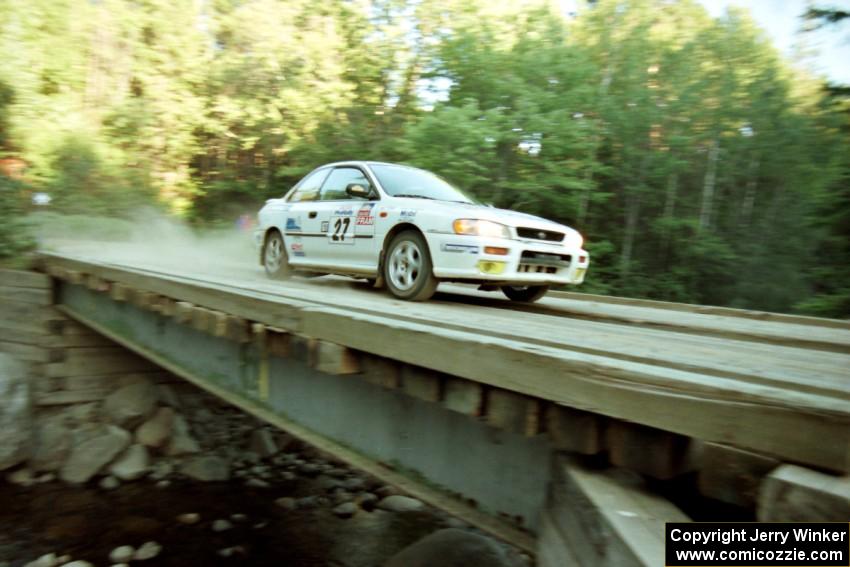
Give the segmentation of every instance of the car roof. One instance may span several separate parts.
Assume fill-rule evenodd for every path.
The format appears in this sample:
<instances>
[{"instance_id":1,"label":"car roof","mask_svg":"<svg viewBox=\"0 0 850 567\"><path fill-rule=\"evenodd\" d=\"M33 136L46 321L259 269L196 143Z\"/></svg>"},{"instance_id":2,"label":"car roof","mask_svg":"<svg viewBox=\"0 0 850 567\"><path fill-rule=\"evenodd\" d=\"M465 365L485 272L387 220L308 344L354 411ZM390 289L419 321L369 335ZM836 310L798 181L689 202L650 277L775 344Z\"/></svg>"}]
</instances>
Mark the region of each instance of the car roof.
<instances>
[{"instance_id":1,"label":"car roof","mask_svg":"<svg viewBox=\"0 0 850 567\"><path fill-rule=\"evenodd\" d=\"M415 167L404 164L397 163L376 161L368 160L347 160L349 161L344 161L329 163L319 166L320 168L325 167L333 167L351 165L387 165L392 166L413 168Z\"/></svg>"}]
</instances>

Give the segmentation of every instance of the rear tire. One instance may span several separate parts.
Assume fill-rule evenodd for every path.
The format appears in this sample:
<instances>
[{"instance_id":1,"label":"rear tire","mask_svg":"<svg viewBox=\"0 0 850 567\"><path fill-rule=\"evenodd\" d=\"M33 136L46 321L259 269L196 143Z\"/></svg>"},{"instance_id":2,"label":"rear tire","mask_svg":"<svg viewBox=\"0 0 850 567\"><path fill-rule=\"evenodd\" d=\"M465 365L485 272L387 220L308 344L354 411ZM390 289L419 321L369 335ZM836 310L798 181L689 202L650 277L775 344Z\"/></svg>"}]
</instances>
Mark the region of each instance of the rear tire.
<instances>
[{"instance_id":1,"label":"rear tire","mask_svg":"<svg viewBox=\"0 0 850 567\"><path fill-rule=\"evenodd\" d=\"M534 302L542 298L549 291L549 286L502 286L501 289L505 296L507 296L510 300L518 302Z\"/></svg>"},{"instance_id":2,"label":"rear tire","mask_svg":"<svg viewBox=\"0 0 850 567\"><path fill-rule=\"evenodd\" d=\"M293 271L289 264L284 241L282 235L276 230L268 233L264 242L262 256L264 269L269 278L276 279L288 279L293 275Z\"/></svg>"},{"instance_id":3,"label":"rear tire","mask_svg":"<svg viewBox=\"0 0 850 567\"><path fill-rule=\"evenodd\" d=\"M414 301L424 301L432 297L436 290L439 281L433 276L432 263L427 244L423 236L415 231L409 230L400 233L392 240L387 250L383 264L383 278L392 295L400 299Z\"/></svg>"}]
</instances>

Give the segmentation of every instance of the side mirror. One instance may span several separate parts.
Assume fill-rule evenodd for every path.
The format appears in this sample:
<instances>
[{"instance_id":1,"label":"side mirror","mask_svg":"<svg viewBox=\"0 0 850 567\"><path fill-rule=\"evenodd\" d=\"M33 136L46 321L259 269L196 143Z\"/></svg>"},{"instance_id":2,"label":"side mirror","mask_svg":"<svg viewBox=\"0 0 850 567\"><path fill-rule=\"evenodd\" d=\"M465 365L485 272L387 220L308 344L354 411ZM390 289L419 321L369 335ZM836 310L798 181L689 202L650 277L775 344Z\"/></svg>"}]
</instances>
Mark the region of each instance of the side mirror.
<instances>
[{"instance_id":1,"label":"side mirror","mask_svg":"<svg viewBox=\"0 0 850 567\"><path fill-rule=\"evenodd\" d=\"M369 199L372 193L370 189L358 183L351 183L346 186L346 194L351 197L358 198Z\"/></svg>"}]
</instances>

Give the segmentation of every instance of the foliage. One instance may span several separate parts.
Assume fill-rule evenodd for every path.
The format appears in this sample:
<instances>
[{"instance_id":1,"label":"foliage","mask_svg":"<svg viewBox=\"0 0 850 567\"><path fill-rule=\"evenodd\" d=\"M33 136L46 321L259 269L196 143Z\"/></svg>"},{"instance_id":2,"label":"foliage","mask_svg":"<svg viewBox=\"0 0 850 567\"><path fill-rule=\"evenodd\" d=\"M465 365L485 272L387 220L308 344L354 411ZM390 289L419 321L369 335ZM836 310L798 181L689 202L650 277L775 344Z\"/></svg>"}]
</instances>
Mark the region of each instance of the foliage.
<instances>
[{"instance_id":1,"label":"foliage","mask_svg":"<svg viewBox=\"0 0 850 567\"><path fill-rule=\"evenodd\" d=\"M835 316L850 315L850 106L846 86L829 85L784 61L745 11L734 9L714 19L694 0L603 0L587 4L574 19L550 1L420 0L218 0L174 3L163 0L0 0L0 50L9 55L0 71L0 151L27 161L27 183L54 196L53 208L64 212L119 215L153 202L198 221L210 222L253 211L266 198L282 195L296 180L321 163L354 158L400 161L434 170L487 203L547 216L577 227L586 237L593 263L585 291ZM845 12L813 7L806 17L825 26L844 19Z\"/></svg>"},{"instance_id":2,"label":"foliage","mask_svg":"<svg viewBox=\"0 0 850 567\"><path fill-rule=\"evenodd\" d=\"M23 214L22 200L23 196L23 185L0 174L0 264L6 264L13 261L23 253L32 250L36 244L30 234L28 225Z\"/></svg>"}]
</instances>

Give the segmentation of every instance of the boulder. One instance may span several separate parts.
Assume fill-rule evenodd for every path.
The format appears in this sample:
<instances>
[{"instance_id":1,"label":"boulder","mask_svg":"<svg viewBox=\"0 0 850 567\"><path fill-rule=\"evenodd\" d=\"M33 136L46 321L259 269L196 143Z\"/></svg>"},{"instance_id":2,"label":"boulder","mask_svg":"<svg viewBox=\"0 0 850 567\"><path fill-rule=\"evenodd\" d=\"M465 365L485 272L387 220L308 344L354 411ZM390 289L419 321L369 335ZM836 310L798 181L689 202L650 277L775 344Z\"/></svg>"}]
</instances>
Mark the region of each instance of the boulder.
<instances>
[{"instance_id":1,"label":"boulder","mask_svg":"<svg viewBox=\"0 0 850 567\"><path fill-rule=\"evenodd\" d=\"M30 456L32 431L30 391L24 366L10 356L4 353L0 353L0 470L4 470L25 461Z\"/></svg>"},{"instance_id":2,"label":"boulder","mask_svg":"<svg viewBox=\"0 0 850 567\"><path fill-rule=\"evenodd\" d=\"M349 518L353 516L359 509L357 505L352 502L343 502L332 509L333 513L337 516L343 518Z\"/></svg>"},{"instance_id":3,"label":"boulder","mask_svg":"<svg viewBox=\"0 0 850 567\"><path fill-rule=\"evenodd\" d=\"M230 477L230 468L228 462L219 457L213 456L197 456L185 461L181 467L181 473L196 480L203 481L227 481Z\"/></svg>"},{"instance_id":4,"label":"boulder","mask_svg":"<svg viewBox=\"0 0 850 567\"><path fill-rule=\"evenodd\" d=\"M109 559L114 563L127 563L132 560L135 553L135 548L128 545L124 545L113 549L109 555Z\"/></svg>"},{"instance_id":5,"label":"boulder","mask_svg":"<svg viewBox=\"0 0 850 567\"><path fill-rule=\"evenodd\" d=\"M164 452L169 456L177 456L197 453L200 452L200 446L190 432L188 424L183 416L176 414L173 421L171 439Z\"/></svg>"},{"instance_id":6,"label":"boulder","mask_svg":"<svg viewBox=\"0 0 850 567\"><path fill-rule=\"evenodd\" d=\"M142 544L136 551L133 557L133 561L145 561L157 557L162 550L162 545L154 541L149 541Z\"/></svg>"},{"instance_id":7,"label":"boulder","mask_svg":"<svg viewBox=\"0 0 850 567\"><path fill-rule=\"evenodd\" d=\"M410 512L423 510L426 506L420 501L413 498L401 495L392 495L384 498L377 504L378 508L389 511L396 512Z\"/></svg>"},{"instance_id":8,"label":"boulder","mask_svg":"<svg viewBox=\"0 0 850 567\"><path fill-rule=\"evenodd\" d=\"M174 410L169 407L164 407L157 410L155 414L136 429L135 434L136 442L148 447L157 449L163 447L167 442L171 435L175 416Z\"/></svg>"},{"instance_id":9,"label":"boulder","mask_svg":"<svg viewBox=\"0 0 850 567\"><path fill-rule=\"evenodd\" d=\"M104 405L104 412L113 423L123 427L132 427L140 423L153 413L158 397L158 393L154 384L147 380L143 380L138 382L129 384L118 389L105 398Z\"/></svg>"},{"instance_id":10,"label":"boulder","mask_svg":"<svg viewBox=\"0 0 850 567\"><path fill-rule=\"evenodd\" d=\"M137 479L146 474L149 468L149 455L147 449L144 445L136 443L130 446L124 452L109 468L110 473L119 479L125 481L129 481Z\"/></svg>"},{"instance_id":11,"label":"boulder","mask_svg":"<svg viewBox=\"0 0 850 567\"><path fill-rule=\"evenodd\" d=\"M522 564L515 558L511 558L504 548L490 538L460 529L450 528L434 532L402 550L387 561L383 567L432 567L436 565L443 567L518 567Z\"/></svg>"},{"instance_id":12,"label":"boulder","mask_svg":"<svg viewBox=\"0 0 850 567\"><path fill-rule=\"evenodd\" d=\"M55 471L60 469L70 453L72 445L72 437L68 427L57 418L40 423L35 429L33 440L33 448L28 463L29 467L35 471Z\"/></svg>"},{"instance_id":13,"label":"boulder","mask_svg":"<svg viewBox=\"0 0 850 567\"><path fill-rule=\"evenodd\" d=\"M263 458L267 458L275 455L279 450L275 441L273 434L265 428L257 429L252 432L250 445L251 451Z\"/></svg>"},{"instance_id":14,"label":"boulder","mask_svg":"<svg viewBox=\"0 0 850 567\"><path fill-rule=\"evenodd\" d=\"M75 484L85 483L95 475L106 465L129 446L131 439L130 433L118 427L111 425L105 425L100 428L100 432L89 436L83 441L72 448L70 456L60 470L60 477L63 481Z\"/></svg>"}]
</instances>

